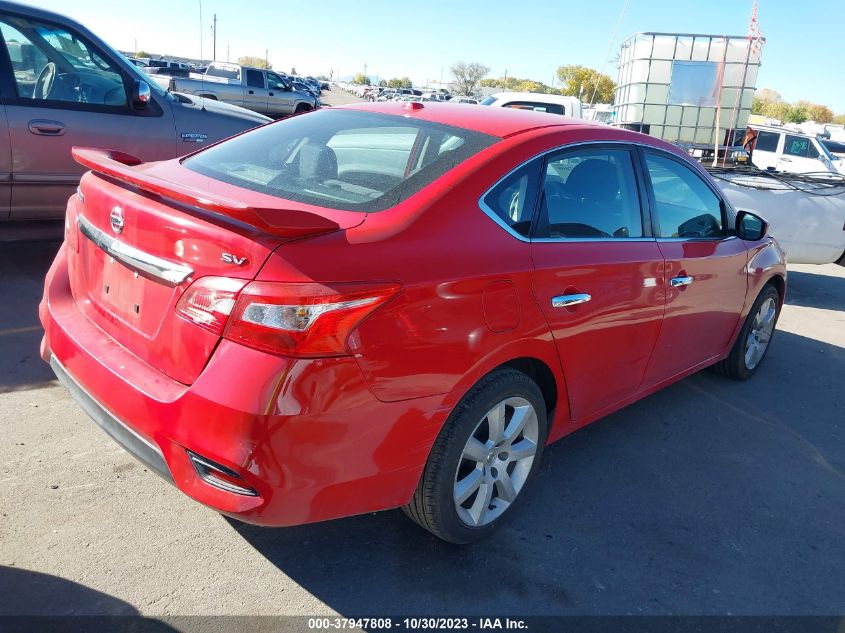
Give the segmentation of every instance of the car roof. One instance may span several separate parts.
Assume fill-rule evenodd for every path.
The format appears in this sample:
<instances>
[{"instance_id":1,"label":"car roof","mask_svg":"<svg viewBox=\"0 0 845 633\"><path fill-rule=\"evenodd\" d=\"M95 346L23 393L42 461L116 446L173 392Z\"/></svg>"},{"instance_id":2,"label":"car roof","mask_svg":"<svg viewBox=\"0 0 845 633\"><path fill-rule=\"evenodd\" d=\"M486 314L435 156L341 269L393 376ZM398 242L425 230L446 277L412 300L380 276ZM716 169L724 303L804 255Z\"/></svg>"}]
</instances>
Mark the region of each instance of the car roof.
<instances>
[{"instance_id":1,"label":"car roof","mask_svg":"<svg viewBox=\"0 0 845 633\"><path fill-rule=\"evenodd\" d=\"M416 106L409 108L406 102L387 102L360 103L337 106L337 109L353 109L418 118L426 121L459 127L494 136L506 137L533 129L545 127L562 127L578 125L589 125L595 127L607 127L579 119L575 119L559 115L519 109L486 107L468 108L462 105L445 102L418 102L422 107Z\"/></svg>"}]
</instances>

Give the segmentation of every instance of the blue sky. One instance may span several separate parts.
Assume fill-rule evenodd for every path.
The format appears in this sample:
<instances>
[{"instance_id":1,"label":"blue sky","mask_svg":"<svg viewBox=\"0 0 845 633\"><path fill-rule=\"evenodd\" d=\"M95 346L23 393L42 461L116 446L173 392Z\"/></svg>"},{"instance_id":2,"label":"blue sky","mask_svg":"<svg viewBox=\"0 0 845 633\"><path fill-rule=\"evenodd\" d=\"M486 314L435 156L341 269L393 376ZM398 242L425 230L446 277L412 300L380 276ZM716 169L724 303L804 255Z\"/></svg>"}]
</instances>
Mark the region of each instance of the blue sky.
<instances>
[{"instance_id":1,"label":"blue sky","mask_svg":"<svg viewBox=\"0 0 845 633\"><path fill-rule=\"evenodd\" d=\"M288 71L294 66L300 73L351 75L364 69L373 77L409 76L417 83L449 76L448 66L457 60L482 62L491 68L491 75L527 77L550 83L557 65L581 64L601 69L615 79L616 69L606 58L617 54L620 42L637 31L689 32L710 34L745 35L752 6L752 0L630 0L616 38L611 40L624 0L561 1L522 3L511 0L427 0L407 3L401 0L315 0L304 2L202 0L202 27L198 0L33 0L29 3L63 13L85 24L121 51L137 47L152 52L199 57L201 30L205 58L211 58L211 17L216 11L218 19L217 58L225 59L228 45L231 59L247 54L263 56L266 48L274 67ZM805 99L826 104L838 113L845 113L845 0L759 0L759 24L767 40L757 88L774 88L788 100Z\"/></svg>"}]
</instances>

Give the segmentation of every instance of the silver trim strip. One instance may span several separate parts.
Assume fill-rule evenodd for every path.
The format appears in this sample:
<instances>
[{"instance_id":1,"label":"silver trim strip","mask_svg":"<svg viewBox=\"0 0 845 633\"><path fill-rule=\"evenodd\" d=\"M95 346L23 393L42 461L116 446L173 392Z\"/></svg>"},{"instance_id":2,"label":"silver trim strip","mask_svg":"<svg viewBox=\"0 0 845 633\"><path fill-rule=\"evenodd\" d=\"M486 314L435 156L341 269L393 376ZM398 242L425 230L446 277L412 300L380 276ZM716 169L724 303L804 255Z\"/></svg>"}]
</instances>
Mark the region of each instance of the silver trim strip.
<instances>
[{"instance_id":1,"label":"silver trim strip","mask_svg":"<svg viewBox=\"0 0 845 633\"><path fill-rule=\"evenodd\" d=\"M591 300L591 294L581 293L583 294L576 294L556 296L551 298L551 304L553 308L569 307L585 303Z\"/></svg>"},{"instance_id":2,"label":"silver trim strip","mask_svg":"<svg viewBox=\"0 0 845 633\"><path fill-rule=\"evenodd\" d=\"M80 213L78 220L80 232L95 245L129 268L146 274L171 285L177 285L183 282L194 272L192 268L149 254L110 236L95 226Z\"/></svg>"}]
</instances>

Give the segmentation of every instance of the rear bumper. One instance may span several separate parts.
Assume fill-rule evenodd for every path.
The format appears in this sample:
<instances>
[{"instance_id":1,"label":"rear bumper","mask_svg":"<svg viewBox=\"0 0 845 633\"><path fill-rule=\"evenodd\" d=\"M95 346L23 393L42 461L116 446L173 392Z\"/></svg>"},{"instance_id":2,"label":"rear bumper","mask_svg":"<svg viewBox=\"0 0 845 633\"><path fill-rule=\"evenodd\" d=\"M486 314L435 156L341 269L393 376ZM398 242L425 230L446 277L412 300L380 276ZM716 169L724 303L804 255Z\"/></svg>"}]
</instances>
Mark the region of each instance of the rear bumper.
<instances>
[{"instance_id":1,"label":"rear bumper","mask_svg":"<svg viewBox=\"0 0 845 633\"><path fill-rule=\"evenodd\" d=\"M146 440L114 416L98 402L69 374L55 356L51 356L49 363L52 369L61 383L68 391L71 396L80 406L97 424L105 432L128 452L154 472L172 484L173 479L163 455L157 446Z\"/></svg>"},{"instance_id":2,"label":"rear bumper","mask_svg":"<svg viewBox=\"0 0 845 633\"><path fill-rule=\"evenodd\" d=\"M46 277L44 297L39 310L45 333L41 353L82 408L117 442L149 467L197 501L245 522L267 525L294 525L396 507L410 500L438 431L448 414L439 396L385 404L373 396L353 358L299 360L270 355L222 340L199 377L189 386L176 382L130 353L83 315L74 302L69 283L64 245ZM257 494L241 495L209 484L190 457L190 452L233 473Z\"/></svg>"}]
</instances>

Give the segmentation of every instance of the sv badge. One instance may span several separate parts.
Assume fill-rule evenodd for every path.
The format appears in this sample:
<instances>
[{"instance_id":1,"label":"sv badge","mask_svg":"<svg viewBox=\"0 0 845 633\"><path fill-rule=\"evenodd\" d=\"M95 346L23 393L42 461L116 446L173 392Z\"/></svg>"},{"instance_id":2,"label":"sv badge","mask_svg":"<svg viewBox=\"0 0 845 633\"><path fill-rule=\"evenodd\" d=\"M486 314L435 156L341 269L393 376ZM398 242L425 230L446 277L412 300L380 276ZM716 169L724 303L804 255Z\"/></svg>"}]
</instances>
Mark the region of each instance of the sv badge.
<instances>
[{"instance_id":1,"label":"sv badge","mask_svg":"<svg viewBox=\"0 0 845 633\"><path fill-rule=\"evenodd\" d=\"M223 252L221 256L221 260L226 263L233 264L239 266L244 265L247 261L247 257L237 257L237 256L227 252Z\"/></svg>"}]
</instances>

